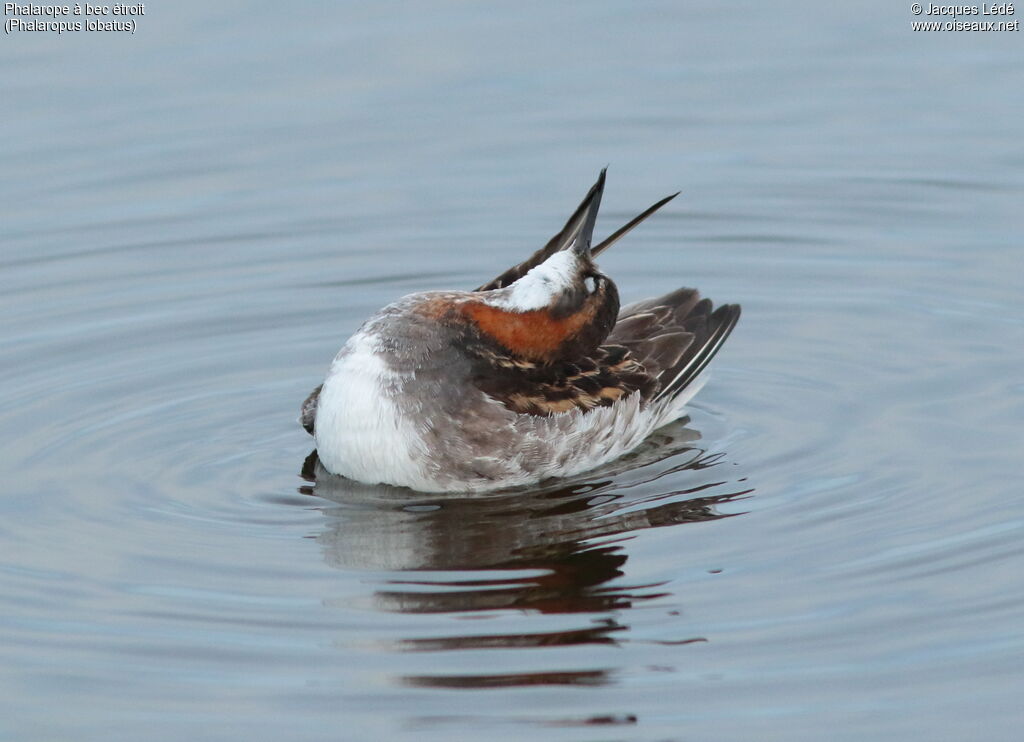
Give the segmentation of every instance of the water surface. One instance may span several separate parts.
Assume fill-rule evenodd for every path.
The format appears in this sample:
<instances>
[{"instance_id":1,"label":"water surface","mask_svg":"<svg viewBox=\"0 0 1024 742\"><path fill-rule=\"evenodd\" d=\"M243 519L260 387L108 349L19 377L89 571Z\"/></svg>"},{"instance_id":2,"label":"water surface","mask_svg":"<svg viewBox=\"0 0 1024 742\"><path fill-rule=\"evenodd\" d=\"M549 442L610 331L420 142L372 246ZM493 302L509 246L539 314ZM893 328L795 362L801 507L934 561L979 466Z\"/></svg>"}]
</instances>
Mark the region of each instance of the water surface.
<instances>
[{"instance_id":1,"label":"water surface","mask_svg":"<svg viewBox=\"0 0 1024 742\"><path fill-rule=\"evenodd\" d=\"M1021 270L1024 63L1018 34L913 34L901 4L587 3L571 8L531 2L500 8L451 3L301 6L183 3L150 5L136 35L9 36L2 39L0 183L0 466L0 737L21 740L453 739L636 740L1016 740L1024 658L1024 506L1019 487L1024 405ZM682 188L682 197L601 260L627 301L693 284L717 301L743 303L744 315L684 423L664 430L633 458L566 482L480 498L419 496L318 478L296 411L348 334L374 309L411 290L479 285L545 241L606 163L612 166L598 233L605 234L662 195Z\"/></svg>"}]
</instances>

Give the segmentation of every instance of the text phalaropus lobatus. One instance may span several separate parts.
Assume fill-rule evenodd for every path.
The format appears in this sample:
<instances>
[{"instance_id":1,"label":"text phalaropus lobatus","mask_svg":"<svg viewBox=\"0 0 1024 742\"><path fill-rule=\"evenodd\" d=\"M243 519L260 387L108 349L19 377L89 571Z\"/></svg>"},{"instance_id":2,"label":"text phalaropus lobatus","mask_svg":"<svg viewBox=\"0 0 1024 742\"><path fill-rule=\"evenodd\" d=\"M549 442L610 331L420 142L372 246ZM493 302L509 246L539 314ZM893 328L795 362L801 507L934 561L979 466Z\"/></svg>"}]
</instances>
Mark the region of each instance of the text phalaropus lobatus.
<instances>
[{"instance_id":1,"label":"text phalaropus lobatus","mask_svg":"<svg viewBox=\"0 0 1024 742\"><path fill-rule=\"evenodd\" d=\"M531 483L590 470L633 449L654 430L680 416L684 405L701 388L701 375L741 316L738 304L715 308L694 289L684 288L621 308L615 284L599 271L592 259L674 197L659 201L595 247L590 244L605 181L604 171L560 232L541 251L474 291L431 291L408 295L375 314L350 338L336 356L323 383L303 403L300 422L315 438L320 461L328 471L367 483L385 483L426 491L482 491Z\"/></svg>"}]
</instances>

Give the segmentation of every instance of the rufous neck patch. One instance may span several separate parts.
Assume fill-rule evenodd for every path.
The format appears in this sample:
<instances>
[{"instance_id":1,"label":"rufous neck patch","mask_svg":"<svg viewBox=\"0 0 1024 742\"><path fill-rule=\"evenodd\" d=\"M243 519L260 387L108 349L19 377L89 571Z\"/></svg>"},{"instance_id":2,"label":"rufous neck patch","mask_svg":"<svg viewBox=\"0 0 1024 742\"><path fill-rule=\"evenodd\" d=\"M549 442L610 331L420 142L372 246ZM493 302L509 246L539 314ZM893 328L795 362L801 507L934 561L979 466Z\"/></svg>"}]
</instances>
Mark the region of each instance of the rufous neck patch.
<instances>
[{"instance_id":1,"label":"rufous neck patch","mask_svg":"<svg viewBox=\"0 0 1024 742\"><path fill-rule=\"evenodd\" d=\"M541 309L524 312L512 312L479 302L467 302L459 307L461 313L477 327L481 333L495 341L511 353L525 359L545 361L553 359L558 349L568 340L574 336L594 318L595 308L590 303L584 304L580 311L559 319L553 318L549 310Z\"/></svg>"}]
</instances>

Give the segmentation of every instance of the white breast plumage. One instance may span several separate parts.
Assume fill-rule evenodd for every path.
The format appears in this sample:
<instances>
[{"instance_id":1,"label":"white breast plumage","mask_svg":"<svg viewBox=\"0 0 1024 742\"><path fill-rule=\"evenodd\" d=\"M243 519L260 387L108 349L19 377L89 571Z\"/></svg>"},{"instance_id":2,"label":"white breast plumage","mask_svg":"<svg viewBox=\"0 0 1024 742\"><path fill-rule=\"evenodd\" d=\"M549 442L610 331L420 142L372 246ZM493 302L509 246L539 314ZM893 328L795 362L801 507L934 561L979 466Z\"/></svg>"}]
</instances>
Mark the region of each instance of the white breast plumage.
<instances>
[{"instance_id":1,"label":"white breast plumage","mask_svg":"<svg viewBox=\"0 0 1024 742\"><path fill-rule=\"evenodd\" d=\"M329 471L361 481L392 481L426 489L421 458L417 453L419 442L413 421L403 419L393 399L395 390L401 386L401 375L388 367L377 349L377 339L370 333L360 331L349 339L332 364L321 391L317 410L315 436L320 460Z\"/></svg>"}]
</instances>

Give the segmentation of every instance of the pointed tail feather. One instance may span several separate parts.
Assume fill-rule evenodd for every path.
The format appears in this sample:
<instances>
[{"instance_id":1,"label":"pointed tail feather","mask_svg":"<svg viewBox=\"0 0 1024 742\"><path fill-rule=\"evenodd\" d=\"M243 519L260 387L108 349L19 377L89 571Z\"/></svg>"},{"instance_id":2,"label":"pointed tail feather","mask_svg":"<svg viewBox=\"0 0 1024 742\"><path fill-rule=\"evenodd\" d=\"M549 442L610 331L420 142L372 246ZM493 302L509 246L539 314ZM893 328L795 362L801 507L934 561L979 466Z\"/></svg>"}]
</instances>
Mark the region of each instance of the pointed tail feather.
<instances>
[{"instance_id":1,"label":"pointed tail feather","mask_svg":"<svg viewBox=\"0 0 1024 742\"><path fill-rule=\"evenodd\" d=\"M581 251L583 243L589 249L594 226L604 187L607 168L601 170L598 180L588 191L584 198L560 231L549 240L547 244L524 261L506 271L491 281L477 288L476 291L486 291L506 287L523 276L530 270L543 262L552 255L579 242Z\"/></svg>"},{"instance_id":2,"label":"pointed tail feather","mask_svg":"<svg viewBox=\"0 0 1024 742\"><path fill-rule=\"evenodd\" d=\"M592 245L592 236L604 189L607 167L600 171L598 179L559 232L550 239L546 245L521 263L509 269L493 280L477 288L476 291L487 291L508 286L555 253L571 247L582 254L599 255L666 204L678 196L678 192L660 200L621 227L597 245Z\"/></svg>"},{"instance_id":3,"label":"pointed tail feather","mask_svg":"<svg viewBox=\"0 0 1024 742\"><path fill-rule=\"evenodd\" d=\"M659 209L681 193L676 191L676 193L662 199L631 220L608 237L599 244L591 248L592 255L596 256L611 246L635 227L645 220Z\"/></svg>"},{"instance_id":4,"label":"pointed tail feather","mask_svg":"<svg viewBox=\"0 0 1024 742\"><path fill-rule=\"evenodd\" d=\"M543 253L544 257L539 263L554 253L565 249L577 241L577 237L582 233L592 235L593 229L603 193L606 177L606 167L600 171L598 179L590 188L584 198L563 227L546 245L531 258ZM588 244L590 238L586 237Z\"/></svg>"},{"instance_id":5,"label":"pointed tail feather","mask_svg":"<svg viewBox=\"0 0 1024 742\"><path fill-rule=\"evenodd\" d=\"M586 257L590 255L593 232L603 193L607 168L603 168L600 173L598 180L592 188L585 201L586 207L578 232L573 237L571 243L574 251Z\"/></svg>"}]
</instances>

